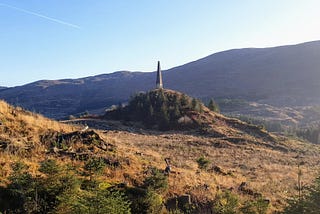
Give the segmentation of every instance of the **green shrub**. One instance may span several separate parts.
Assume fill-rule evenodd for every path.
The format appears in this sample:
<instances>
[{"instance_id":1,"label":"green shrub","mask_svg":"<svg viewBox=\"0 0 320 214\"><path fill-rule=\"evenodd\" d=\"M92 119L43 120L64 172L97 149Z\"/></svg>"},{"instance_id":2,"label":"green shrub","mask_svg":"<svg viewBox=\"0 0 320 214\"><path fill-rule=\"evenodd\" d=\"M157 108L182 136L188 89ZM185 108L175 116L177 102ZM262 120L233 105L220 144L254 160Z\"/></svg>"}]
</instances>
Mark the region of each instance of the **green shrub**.
<instances>
[{"instance_id":1,"label":"green shrub","mask_svg":"<svg viewBox=\"0 0 320 214\"><path fill-rule=\"evenodd\" d=\"M28 169L30 167L25 164L21 162L16 162L12 164L11 163L11 167L15 174L16 173L20 173Z\"/></svg>"},{"instance_id":2,"label":"green shrub","mask_svg":"<svg viewBox=\"0 0 320 214\"><path fill-rule=\"evenodd\" d=\"M87 172L90 177L90 180L92 180L94 174L98 174L102 173L106 165L103 159L101 158L90 158L85 164L84 168Z\"/></svg>"},{"instance_id":3,"label":"green shrub","mask_svg":"<svg viewBox=\"0 0 320 214\"><path fill-rule=\"evenodd\" d=\"M241 209L240 209L243 214L266 214L269 207L269 203L262 198L260 198L254 201L247 201Z\"/></svg>"},{"instance_id":4,"label":"green shrub","mask_svg":"<svg viewBox=\"0 0 320 214\"><path fill-rule=\"evenodd\" d=\"M20 163L13 164L13 173L10 175L9 180L11 183L5 188L0 190L0 196L1 200L0 207L0 211L3 211L5 213L9 210L14 213L23 213L27 211L31 213L40 211L40 201L41 199L37 197L38 193L38 183L36 179L28 172L24 170L28 167Z\"/></svg>"},{"instance_id":5,"label":"green shrub","mask_svg":"<svg viewBox=\"0 0 320 214\"><path fill-rule=\"evenodd\" d=\"M288 214L318 214L320 209L320 202L319 204L320 198L320 177L318 177L315 181L314 185L311 187L309 192L303 197L299 199L300 198L295 198L289 201L289 204L285 209L283 213Z\"/></svg>"},{"instance_id":6,"label":"green shrub","mask_svg":"<svg viewBox=\"0 0 320 214\"><path fill-rule=\"evenodd\" d=\"M131 213L130 207L130 203L122 193L118 191L98 190L94 192L86 192L88 193L77 198L77 200L72 201L71 206L70 213L97 214L104 214L108 213L117 214L127 214Z\"/></svg>"},{"instance_id":7,"label":"green shrub","mask_svg":"<svg viewBox=\"0 0 320 214\"><path fill-rule=\"evenodd\" d=\"M132 213L147 214L153 213L155 214L162 213L162 211L166 208L164 208L162 196L153 190L154 189L148 188L147 189L136 187L128 187L125 189L125 193L131 203L131 209Z\"/></svg>"},{"instance_id":8,"label":"green shrub","mask_svg":"<svg viewBox=\"0 0 320 214\"><path fill-rule=\"evenodd\" d=\"M46 160L40 163L40 166L39 171L48 175L54 175L59 173L61 169L60 168L57 164L56 161L52 159L47 159L49 160Z\"/></svg>"},{"instance_id":9,"label":"green shrub","mask_svg":"<svg viewBox=\"0 0 320 214\"><path fill-rule=\"evenodd\" d=\"M145 179L143 183L144 188L148 189L153 190L158 193L161 193L167 190L168 188L168 178L164 173L159 170L155 168L152 168L152 174Z\"/></svg>"},{"instance_id":10,"label":"green shrub","mask_svg":"<svg viewBox=\"0 0 320 214\"><path fill-rule=\"evenodd\" d=\"M207 169L210 163L210 160L206 158L203 156L199 157L196 161L198 164L199 169Z\"/></svg>"},{"instance_id":11,"label":"green shrub","mask_svg":"<svg viewBox=\"0 0 320 214\"><path fill-rule=\"evenodd\" d=\"M156 214L161 213L164 207L163 205L163 201L162 197L153 190L152 189L148 189L146 193L146 195L143 200L143 202L146 208L146 213L151 214Z\"/></svg>"},{"instance_id":12,"label":"green shrub","mask_svg":"<svg viewBox=\"0 0 320 214\"><path fill-rule=\"evenodd\" d=\"M48 160L40 163L40 171L46 174L48 176L33 176L25 169L29 168L24 164L20 163L16 163L12 165L13 171L9 178L11 183L6 187L0 187L0 212L7 213L48 213L53 211L61 202L59 198L68 192L69 196L75 195L79 191L80 183L79 179L71 171L60 171L60 166L56 164L56 162L52 160Z\"/></svg>"},{"instance_id":13,"label":"green shrub","mask_svg":"<svg viewBox=\"0 0 320 214\"><path fill-rule=\"evenodd\" d=\"M238 213L239 203L238 197L230 192L231 191L225 191L227 192L219 193L217 196L214 202L213 209L214 213L221 214L234 214Z\"/></svg>"}]
</instances>

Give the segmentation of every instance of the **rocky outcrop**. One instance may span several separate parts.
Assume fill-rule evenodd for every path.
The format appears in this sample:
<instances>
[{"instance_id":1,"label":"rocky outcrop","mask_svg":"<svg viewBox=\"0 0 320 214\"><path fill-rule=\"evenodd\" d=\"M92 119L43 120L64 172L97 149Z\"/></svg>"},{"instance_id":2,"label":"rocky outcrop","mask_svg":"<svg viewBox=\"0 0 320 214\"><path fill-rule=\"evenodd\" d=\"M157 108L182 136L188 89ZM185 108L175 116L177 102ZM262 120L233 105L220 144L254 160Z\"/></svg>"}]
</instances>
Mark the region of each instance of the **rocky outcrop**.
<instances>
[{"instance_id":1,"label":"rocky outcrop","mask_svg":"<svg viewBox=\"0 0 320 214\"><path fill-rule=\"evenodd\" d=\"M77 130L76 132L66 133L53 132L49 132L42 136L41 137L41 142L49 148L49 152L54 154L70 156L72 158L82 160L86 160L92 157L104 158L106 164L111 165L119 165L118 161L108 155L106 157L106 152L112 152L116 149L114 145L106 142L99 136L99 134L94 131L86 131L82 132Z\"/></svg>"}]
</instances>

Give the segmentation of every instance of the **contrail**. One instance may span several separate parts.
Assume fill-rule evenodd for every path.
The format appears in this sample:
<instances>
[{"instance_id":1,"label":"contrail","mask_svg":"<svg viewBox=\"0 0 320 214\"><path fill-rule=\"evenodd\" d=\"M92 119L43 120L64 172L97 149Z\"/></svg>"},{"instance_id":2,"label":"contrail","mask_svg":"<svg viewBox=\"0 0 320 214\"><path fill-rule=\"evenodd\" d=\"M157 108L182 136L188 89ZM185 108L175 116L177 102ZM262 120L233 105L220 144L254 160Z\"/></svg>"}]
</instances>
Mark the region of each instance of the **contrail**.
<instances>
[{"instance_id":1,"label":"contrail","mask_svg":"<svg viewBox=\"0 0 320 214\"><path fill-rule=\"evenodd\" d=\"M75 28L80 29L81 29L81 27L77 25L73 24L57 19L53 18L37 13L27 10L13 6L7 4L1 3L0 2L0 6L4 6L21 12L32 15L45 19L58 23L64 25Z\"/></svg>"}]
</instances>

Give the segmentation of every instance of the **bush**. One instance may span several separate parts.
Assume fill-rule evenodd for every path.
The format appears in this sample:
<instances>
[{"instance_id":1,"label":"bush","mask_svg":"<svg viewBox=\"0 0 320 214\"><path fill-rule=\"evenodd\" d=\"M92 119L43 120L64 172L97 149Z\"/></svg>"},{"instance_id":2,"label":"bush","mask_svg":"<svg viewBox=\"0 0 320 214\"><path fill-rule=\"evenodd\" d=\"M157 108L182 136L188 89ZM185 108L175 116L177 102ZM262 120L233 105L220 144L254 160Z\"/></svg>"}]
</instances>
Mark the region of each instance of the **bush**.
<instances>
[{"instance_id":1,"label":"bush","mask_svg":"<svg viewBox=\"0 0 320 214\"><path fill-rule=\"evenodd\" d=\"M320 177L318 177L315 181L314 185L311 187L309 193L304 196L305 197L300 198L296 198L289 201L289 205L286 208L283 213L288 214L315 214L319 213L320 207L320 202L319 204L320 198Z\"/></svg>"},{"instance_id":2,"label":"bush","mask_svg":"<svg viewBox=\"0 0 320 214\"><path fill-rule=\"evenodd\" d=\"M7 213L47 213L52 212L55 208L60 203L59 198L68 192L69 196L75 194L79 189L80 183L76 176L72 173L68 171L64 172L59 170L60 167L52 160L48 160L40 163L40 172L46 173L47 177L33 176L27 172L28 167L21 163L16 163L12 165L13 171L9 178L11 183L6 187L0 188L0 212Z\"/></svg>"},{"instance_id":3,"label":"bush","mask_svg":"<svg viewBox=\"0 0 320 214\"><path fill-rule=\"evenodd\" d=\"M247 201L244 206L240 209L243 214L266 214L269 207L269 203L262 198L260 198L254 201Z\"/></svg>"},{"instance_id":4,"label":"bush","mask_svg":"<svg viewBox=\"0 0 320 214\"><path fill-rule=\"evenodd\" d=\"M131 203L131 212L133 213L146 214L154 213L155 214L162 213L163 209L164 209L163 200L160 194L157 193L153 190L149 188L145 189L137 187L126 187L125 192L128 198Z\"/></svg>"},{"instance_id":5,"label":"bush","mask_svg":"<svg viewBox=\"0 0 320 214\"><path fill-rule=\"evenodd\" d=\"M167 190L168 188L168 178L164 173L159 170L155 168L152 168L152 174L144 180L143 184L144 188L152 190L158 193L161 193Z\"/></svg>"},{"instance_id":6,"label":"bush","mask_svg":"<svg viewBox=\"0 0 320 214\"><path fill-rule=\"evenodd\" d=\"M21 162L16 162L12 164L11 163L11 167L15 174L16 173L21 173L29 168L30 167L25 164Z\"/></svg>"},{"instance_id":7,"label":"bush","mask_svg":"<svg viewBox=\"0 0 320 214\"><path fill-rule=\"evenodd\" d=\"M144 206L145 204L146 210L145 208L146 213L151 214L156 214L161 213L162 209L164 208L163 203L162 197L153 190L149 189L148 189L146 193L146 195L143 200Z\"/></svg>"},{"instance_id":8,"label":"bush","mask_svg":"<svg viewBox=\"0 0 320 214\"><path fill-rule=\"evenodd\" d=\"M91 181L94 174L98 174L102 173L106 165L103 159L101 158L91 158L93 159L89 159L85 164L84 168L87 172L90 177L90 179Z\"/></svg>"},{"instance_id":9,"label":"bush","mask_svg":"<svg viewBox=\"0 0 320 214\"><path fill-rule=\"evenodd\" d=\"M60 168L57 164L56 161L52 159L47 159L49 160L46 160L40 163L40 166L39 171L48 175L54 175L59 173L61 169Z\"/></svg>"},{"instance_id":10,"label":"bush","mask_svg":"<svg viewBox=\"0 0 320 214\"><path fill-rule=\"evenodd\" d=\"M229 191L225 191L227 192L219 193L217 196L214 203L213 207L214 213L221 214L234 214L238 213L239 201L237 196L233 194Z\"/></svg>"},{"instance_id":11,"label":"bush","mask_svg":"<svg viewBox=\"0 0 320 214\"><path fill-rule=\"evenodd\" d=\"M37 180L29 173L21 168L20 167L20 163L15 165L13 168L14 172L10 175L9 179L11 183L5 188L0 190L0 195L4 195L1 197L0 210L5 213L10 210L10 212L17 213L23 213L27 211L31 213L32 212L36 212L40 211L40 201L37 197L37 186L38 188ZM19 168L14 168L17 167Z\"/></svg>"},{"instance_id":12,"label":"bush","mask_svg":"<svg viewBox=\"0 0 320 214\"><path fill-rule=\"evenodd\" d=\"M198 164L199 169L207 169L210 163L210 160L209 160L203 156L199 157L196 161Z\"/></svg>"},{"instance_id":13,"label":"bush","mask_svg":"<svg viewBox=\"0 0 320 214\"><path fill-rule=\"evenodd\" d=\"M66 209L66 208L71 211L67 213L72 213L95 214L103 214L107 213L118 214L127 214L131 213L130 207L130 203L122 193L118 191L98 190L94 192L87 192L79 197L75 198L77 200L69 201L70 204L65 205L60 207Z\"/></svg>"}]
</instances>

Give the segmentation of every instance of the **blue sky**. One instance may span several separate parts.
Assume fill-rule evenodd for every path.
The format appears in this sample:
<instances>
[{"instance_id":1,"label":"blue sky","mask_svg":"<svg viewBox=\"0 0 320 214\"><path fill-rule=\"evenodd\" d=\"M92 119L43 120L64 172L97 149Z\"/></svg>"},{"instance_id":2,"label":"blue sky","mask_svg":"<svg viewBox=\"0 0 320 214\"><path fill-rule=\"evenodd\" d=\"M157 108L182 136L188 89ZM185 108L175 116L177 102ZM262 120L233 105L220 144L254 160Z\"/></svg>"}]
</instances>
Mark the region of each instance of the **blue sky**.
<instances>
[{"instance_id":1,"label":"blue sky","mask_svg":"<svg viewBox=\"0 0 320 214\"><path fill-rule=\"evenodd\" d=\"M160 59L163 69L174 67L206 56L216 52L234 48L255 47L266 47L298 43L320 39L319 16L320 1L315 0L151 0L59 0L0 0L0 86L16 86L43 79L75 78L122 70L139 71L155 71L156 63Z\"/></svg>"}]
</instances>

